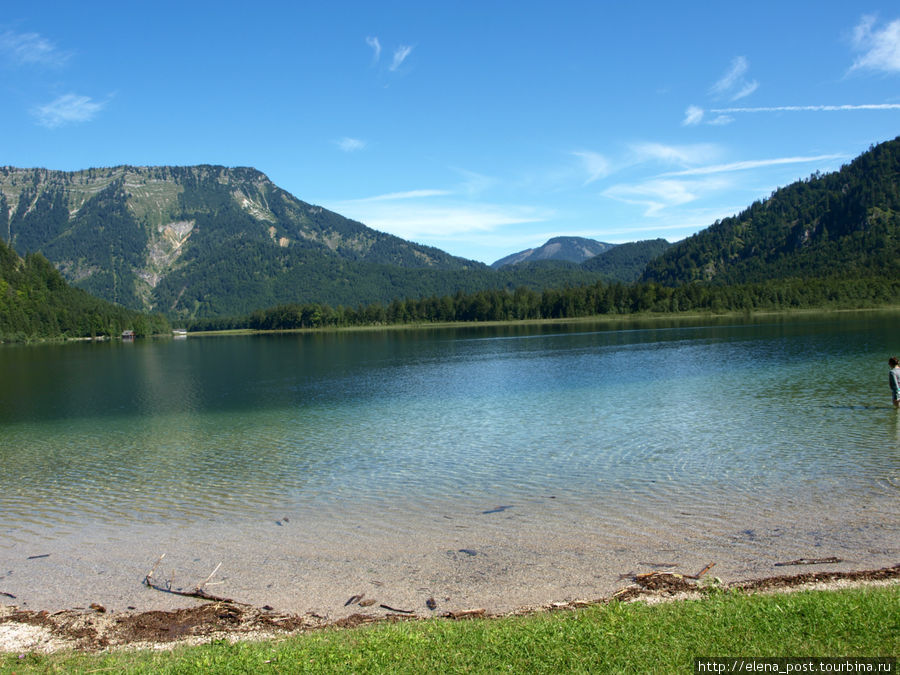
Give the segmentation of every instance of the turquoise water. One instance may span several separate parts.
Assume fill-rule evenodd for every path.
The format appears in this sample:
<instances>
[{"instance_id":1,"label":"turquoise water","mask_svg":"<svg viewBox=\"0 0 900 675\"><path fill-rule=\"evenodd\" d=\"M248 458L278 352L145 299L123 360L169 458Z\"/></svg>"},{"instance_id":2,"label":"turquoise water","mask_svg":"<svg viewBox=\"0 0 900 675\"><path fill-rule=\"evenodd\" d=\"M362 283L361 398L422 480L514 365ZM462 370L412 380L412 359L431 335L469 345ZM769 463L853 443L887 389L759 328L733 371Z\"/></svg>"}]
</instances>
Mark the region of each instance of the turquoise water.
<instances>
[{"instance_id":1,"label":"turquoise water","mask_svg":"<svg viewBox=\"0 0 900 675\"><path fill-rule=\"evenodd\" d=\"M1 347L0 355L0 534L14 541L61 536L91 523L120 528L139 523L241 522L288 513L340 520L343 513L370 513L374 526L385 503L415 515L447 503L480 509L550 498L564 499L580 516L623 529L643 527L625 515L691 508L761 510L774 504L891 503L900 488L900 420L890 404L886 358L899 350L896 313L693 323L686 321L346 333L298 334Z\"/></svg>"}]
</instances>

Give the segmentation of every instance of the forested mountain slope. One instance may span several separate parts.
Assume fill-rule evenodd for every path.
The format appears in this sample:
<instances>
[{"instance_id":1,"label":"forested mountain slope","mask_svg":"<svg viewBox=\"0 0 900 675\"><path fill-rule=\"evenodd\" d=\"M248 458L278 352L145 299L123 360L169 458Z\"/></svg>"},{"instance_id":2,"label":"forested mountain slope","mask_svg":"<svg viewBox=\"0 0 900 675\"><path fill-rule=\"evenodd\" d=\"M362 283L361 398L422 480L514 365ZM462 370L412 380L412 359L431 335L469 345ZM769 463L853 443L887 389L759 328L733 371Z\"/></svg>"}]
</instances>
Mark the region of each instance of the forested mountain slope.
<instances>
[{"instance_id":1,"label":"forested mountain slope","mask_svg":"<svg viewBox=\"0 0 900 675\"><path fill-rule=\"evenodd\" d=\"M897 276L900 271L900 143L900 138L873 147L837 172L814 176L775 191L768 199L756 202L737 216L725 219L678 243L650 263L642 276L643 280L675 285L699 280L727 284L745 283L784 278L862 277L876 275Z\"/></svg>"},{"instance_id":2,"label":"forested mountain slope","mask_svg":"<svg viewBox=\"0 0 900 675\"><path fill-rule=\"evenodd\" d=\"M614 246L596 256L581 263L582 269L600 274L604 279L629 283L639 279L651 260L655 259L670 248L671 244L664 239L654 239L627 243Z\"/></svg>"},{"instance_id":3,"label":"forested mountain slope","mask_svg":"<svg viewBox=\"0 0 900 675\"><path fill-rule=\"evenodd\" d=\"M0 239L0 341L61 337L84 337L100 335L118 336L123 330L132 329L140 336L170 331L168 322L161 316L147 316L93 297L83 290L69 286L58 271L41 254L31 254L22 259Z\"/></svg>"},{"instance_id":4,"label":"forested mountain slope","mask_svg":"<svg viewBox=\"0 0 900 675\"><path fill-rule=\"evenodd\" d=\"M330 302L363 302L388 299L412 291L420 275L402 273L412 269L439 273L432 282L445 291L459 272L489 269L484 264L457 258L435 248L413 244L294 198L255 169L208 166L180 167L121 167L70 172L0 167L0 236L24 253L40 251L58 267L69 280L96 295L133 308L188 315L248 311L279 300L313 299Z\"/></svg>"}]
</instances>

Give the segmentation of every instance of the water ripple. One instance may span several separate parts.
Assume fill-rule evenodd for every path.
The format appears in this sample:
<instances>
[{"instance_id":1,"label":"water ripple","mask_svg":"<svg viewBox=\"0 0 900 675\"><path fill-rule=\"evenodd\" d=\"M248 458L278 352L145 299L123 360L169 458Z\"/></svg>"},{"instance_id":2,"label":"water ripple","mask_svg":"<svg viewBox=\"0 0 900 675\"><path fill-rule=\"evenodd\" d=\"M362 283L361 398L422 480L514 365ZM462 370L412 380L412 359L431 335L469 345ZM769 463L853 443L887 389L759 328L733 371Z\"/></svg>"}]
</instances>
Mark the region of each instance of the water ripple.
<instances>
[{"instance_id":1,"label":"water ripple","mask_svg":"<svg viewBox=\"0 0 900 675\"><path fill-rule=\"evenodd\" d=\"M527 505L479 526L502 529L559 517L562 497L573 514L569 528L588 513L592 524L618 536L650 536L663 522L683 528L715 528L722 511L763 513L779 505L896 499L900 472L900 420L885 400L886 375L873 364L872 343L889 343L892 323L879 328L815 325L704 327L449 339L423 336L304 338L199 343L175 369L167 346L138 352L122 407L57 417L6 419L0 449L0 524L13 540L91 522L118 524L268 518L277 513L300 512L338 520L350 512L357 514L351 527L395 529L414 514L477 512L504 504ZM184 385L166 388L165 381L189 373ZM105 353L90 352L98 371ZM223 358L235 368L223 373Z\"/></svg>"}]
</instances>

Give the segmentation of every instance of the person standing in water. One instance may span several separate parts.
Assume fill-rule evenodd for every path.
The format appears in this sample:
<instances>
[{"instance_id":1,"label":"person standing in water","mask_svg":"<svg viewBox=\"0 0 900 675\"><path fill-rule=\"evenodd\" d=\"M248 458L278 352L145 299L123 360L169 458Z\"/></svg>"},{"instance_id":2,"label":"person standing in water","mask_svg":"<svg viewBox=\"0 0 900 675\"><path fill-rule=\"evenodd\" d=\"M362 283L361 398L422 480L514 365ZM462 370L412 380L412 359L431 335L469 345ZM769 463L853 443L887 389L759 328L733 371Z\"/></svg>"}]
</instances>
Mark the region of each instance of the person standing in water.
<instances>
[{"instance_id":1,"label":"person standing in water","mask_svg":"<svg viewBox=\"0 0 900 675\"><path fill-rule=\"evenodd\" d=\"M893 356L889 358L888 363L890 368L889 375L889 384L891 389L894 408L900 408L900 362L897 358Z\"/></svg>"}]
</instances>

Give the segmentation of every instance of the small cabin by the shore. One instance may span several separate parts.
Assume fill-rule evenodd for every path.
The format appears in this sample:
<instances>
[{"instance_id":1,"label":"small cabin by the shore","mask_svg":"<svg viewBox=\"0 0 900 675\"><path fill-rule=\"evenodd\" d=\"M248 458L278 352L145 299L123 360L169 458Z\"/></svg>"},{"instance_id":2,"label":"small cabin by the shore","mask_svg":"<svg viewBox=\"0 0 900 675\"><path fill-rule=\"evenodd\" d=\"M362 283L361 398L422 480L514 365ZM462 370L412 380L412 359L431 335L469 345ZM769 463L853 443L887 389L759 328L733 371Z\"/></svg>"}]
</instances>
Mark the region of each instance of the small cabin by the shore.
<instances>
[{"instance_id":1,"label":"small cabin by the shore","mask_svg":"<svg viewBox=\"0 0 900 675\"><path fill-rule=\"evenodd\" d=\"M132 340L135 338L135 334L133 330L128 329L128 330L123 331L122 335L122 339L125 340Z\"/></svg>"}]
</instances>

